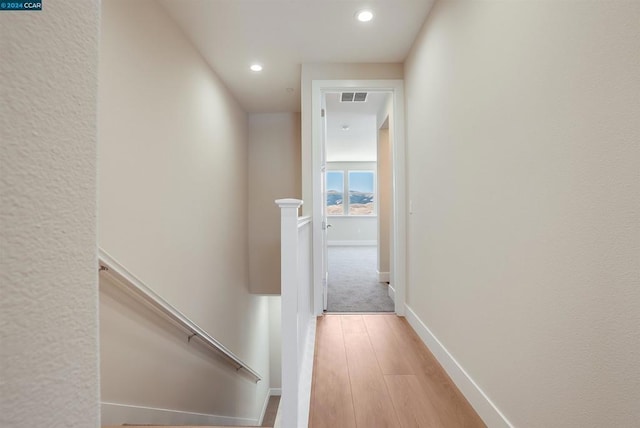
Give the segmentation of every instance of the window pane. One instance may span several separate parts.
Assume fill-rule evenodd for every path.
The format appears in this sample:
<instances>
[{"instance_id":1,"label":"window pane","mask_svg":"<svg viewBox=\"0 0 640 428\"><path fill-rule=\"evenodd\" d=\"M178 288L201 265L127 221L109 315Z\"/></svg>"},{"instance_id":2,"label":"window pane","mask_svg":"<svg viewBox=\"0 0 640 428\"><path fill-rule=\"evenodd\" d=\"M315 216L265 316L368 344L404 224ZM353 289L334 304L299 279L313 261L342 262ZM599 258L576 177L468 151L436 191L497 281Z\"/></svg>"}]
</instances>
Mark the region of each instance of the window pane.
<instances>
[{"instance_id":1,"label":"window pane","mask_svg":"<svg viewBox=\"0 0 640 428\"><path fill-rule=\"evenodd\" d=\"M326 176L327 202L327 215L345 215L343 202L344 200L344 173L341 171L327 171Z\"/></svg>"},{"instance_id":2,"label":"window pane","mask_svg":"<svg viewBox=\"0 0 640 428\"><path fill-rule=\"evenodd\" d=\"M349 180L349 215L374 215L374 173L370 171L350 171L348 176Z\"/></svg>"}]
</instances>

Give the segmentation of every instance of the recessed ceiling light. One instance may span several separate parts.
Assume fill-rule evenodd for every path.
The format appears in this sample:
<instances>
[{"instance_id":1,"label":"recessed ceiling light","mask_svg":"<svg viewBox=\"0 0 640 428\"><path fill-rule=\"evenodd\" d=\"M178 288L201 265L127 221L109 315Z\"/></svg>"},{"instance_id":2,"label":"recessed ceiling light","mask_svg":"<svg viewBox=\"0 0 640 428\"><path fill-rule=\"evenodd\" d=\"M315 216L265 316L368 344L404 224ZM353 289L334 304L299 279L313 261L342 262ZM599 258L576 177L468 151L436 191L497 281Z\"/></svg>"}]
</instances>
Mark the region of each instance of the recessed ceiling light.
<instances>
[{"instance_id":1,"label":"recessed ceiling light","mask_svg":"<svg viewBox=\"0 0 640 428\"><path fill-rule=\"evenodd\" d=\"M368 22L372 20L373 18L373 12L369 10L361 10L356 13L356 19L362 22Z\"/></svg>"},{"instance_id":2,"label":"recessed ceiling light","mask_svg":"<svg viewBox=\"0 0 640 428\"><path fill-rule=\"evenodd\" d=\"M263 69L262 65L255 63L257 64L252 64L250 67L251 70L255 72L259 72L263 70Z\"/></svg>"}]
</instances>

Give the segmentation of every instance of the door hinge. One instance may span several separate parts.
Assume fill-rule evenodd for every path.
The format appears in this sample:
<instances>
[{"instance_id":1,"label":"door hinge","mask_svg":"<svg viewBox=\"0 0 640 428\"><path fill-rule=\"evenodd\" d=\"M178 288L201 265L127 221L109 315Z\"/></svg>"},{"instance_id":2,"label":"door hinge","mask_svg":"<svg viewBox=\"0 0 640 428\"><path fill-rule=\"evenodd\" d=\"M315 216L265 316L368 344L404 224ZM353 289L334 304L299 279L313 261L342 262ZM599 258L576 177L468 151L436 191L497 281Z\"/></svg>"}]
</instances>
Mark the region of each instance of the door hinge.
<instances>
[{"instance_id":1,"label":"door hinge","mask_svg":"<svg viewBox=\"0 0 640 428\"><path fill-rule=\"evenodd\" d=\"M325 115L325 109L321 109L321 117L323 117L324 119Z\"/></svg>"}]
</instances>

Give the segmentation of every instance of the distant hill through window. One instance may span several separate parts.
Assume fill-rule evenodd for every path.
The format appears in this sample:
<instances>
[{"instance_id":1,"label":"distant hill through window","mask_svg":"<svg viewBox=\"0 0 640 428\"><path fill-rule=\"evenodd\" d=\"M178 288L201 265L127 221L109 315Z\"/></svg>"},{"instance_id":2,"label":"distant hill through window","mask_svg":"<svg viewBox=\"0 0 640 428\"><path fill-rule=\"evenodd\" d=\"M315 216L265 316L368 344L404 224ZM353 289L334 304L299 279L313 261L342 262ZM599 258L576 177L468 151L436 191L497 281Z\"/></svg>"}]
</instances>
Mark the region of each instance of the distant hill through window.
<instances>
[{"instance_id":1,"label":"distant hill through window","mask_svg":"<svg viewBox=\"0 0 640 428\"><path fill-rule=\"evenodd\" d=\"M327 198L326 202L327 208L327 215L375 215L375 194L374 190L375 182L375 173L372 171L349 171L346 178L344 171L327 171L326 176ZM348 187L348 198L345 202L345 187ZM344 212L346 204L348 211ZM349 179L345 185L345 178Z\"/></svg>"}]
</instances>

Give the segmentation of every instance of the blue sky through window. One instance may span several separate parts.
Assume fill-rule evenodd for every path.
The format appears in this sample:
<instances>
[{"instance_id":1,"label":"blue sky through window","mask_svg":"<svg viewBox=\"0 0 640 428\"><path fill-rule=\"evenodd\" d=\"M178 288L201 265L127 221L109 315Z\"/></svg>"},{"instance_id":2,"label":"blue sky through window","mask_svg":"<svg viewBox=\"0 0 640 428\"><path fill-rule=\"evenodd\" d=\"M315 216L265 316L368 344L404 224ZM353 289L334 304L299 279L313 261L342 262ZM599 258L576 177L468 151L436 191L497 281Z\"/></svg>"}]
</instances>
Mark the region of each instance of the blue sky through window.
<instances>
[{"instance_id":1,"label":"blue sky through window","mask_svg":"<svg viewBox=\"0 0 640 428\"><path fill-rule=\"evenodd\" d=\"M373 193L374 185L374 174L371 172L349 172L349 191L356 191L366 193Z\"/></svg>"},{"instance_id":2,"label":"blue sky through window","mask_svg":"<svg viewBox=\"0 0 640 428\"><path fill-rule=\"evenodd\" d=\"M328 171L326 177L327 177L326 184L327 190L332 190L340 192L343 192L344 188L343 172L339 171Z\"/></svg>"}]
</instances>

